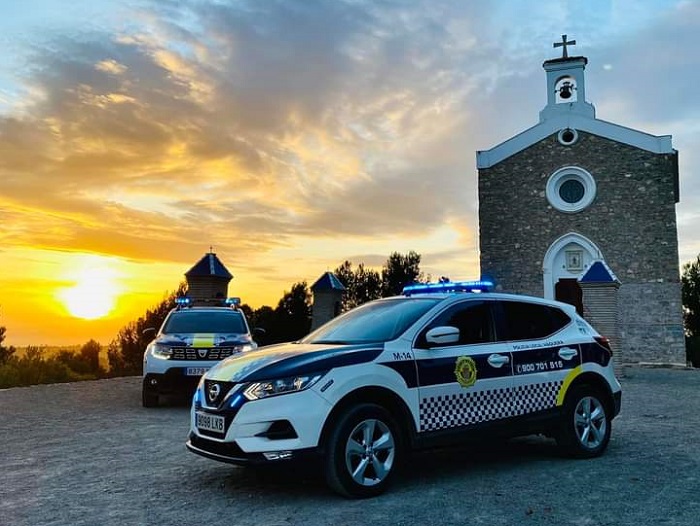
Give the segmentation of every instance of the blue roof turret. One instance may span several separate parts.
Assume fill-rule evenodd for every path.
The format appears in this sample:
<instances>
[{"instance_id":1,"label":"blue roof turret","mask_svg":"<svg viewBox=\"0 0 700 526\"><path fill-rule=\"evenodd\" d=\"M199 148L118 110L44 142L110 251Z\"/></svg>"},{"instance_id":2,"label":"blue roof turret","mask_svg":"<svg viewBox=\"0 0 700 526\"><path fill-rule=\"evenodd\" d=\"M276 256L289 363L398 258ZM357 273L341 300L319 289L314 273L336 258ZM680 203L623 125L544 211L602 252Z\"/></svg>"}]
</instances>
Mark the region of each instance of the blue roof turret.
<instances>
[{"instance_id":1,"label":"blue roof turret","mask_svg":"<svg viewBox=\"0 0 700 526\"><path fill-rule=\"evenodd\" d=\"M605 262L601 260L597 260L591 264L587 271L577 280L581 283L609 283L620 282L615 275Z\"/></svg>"},{"instance_id":2,"label":"blue roof turret","mask_svg":"<svg viewBox=\"0 0 700 526\"><path fill-rule=\"evenodd\" d=\"M311 287L311 291L314 292L328 290L337 290L342 291L346 290L342 283L340 281L334 274L330 272L325 272Z\"/></svg>"},{"instance_id":3,"label":"blue roof turret","mask_svg":"<svg viewBox=\"0 0 700 526\"><path fill-rule=\"evenodd\" d=\"M185 274L186 277L198 277L213 276L223 278L230 280L234 277L226 268L222 262L218 258L215 253L211 252L206 254L203 258L188 271Z\"/></svg>"}]
</instances>

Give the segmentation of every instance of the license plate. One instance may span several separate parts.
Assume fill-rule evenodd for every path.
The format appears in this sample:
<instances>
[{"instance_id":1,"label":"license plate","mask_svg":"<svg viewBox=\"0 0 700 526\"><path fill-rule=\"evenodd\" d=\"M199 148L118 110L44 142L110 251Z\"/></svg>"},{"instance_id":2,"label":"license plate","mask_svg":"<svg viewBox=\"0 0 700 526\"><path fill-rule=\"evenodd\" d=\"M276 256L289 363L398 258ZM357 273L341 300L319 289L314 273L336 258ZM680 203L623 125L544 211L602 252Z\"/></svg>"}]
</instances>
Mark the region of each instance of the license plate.
<instances>
[{"instance_id":1,"label":"license plate","mask_svg":"<svg viewBox=\"0 0 700 526\"><path fill-rule=\"evenodd\" d=\"M225 420L224 417L207 413L199 412L195 412L196 426L199 430L203 430L221 433L224 433Z\"/></svg>"},{"instance_id":2,"label":"license plate","mask_svg":"<svg viewBox=\"0 0 700 526\"><path fill-rule=\"evenodd\" d=\"M207 367L188 367L185 374L188 376L201 376L207 372L209 368Z\"/></svg>"}]
</instances>

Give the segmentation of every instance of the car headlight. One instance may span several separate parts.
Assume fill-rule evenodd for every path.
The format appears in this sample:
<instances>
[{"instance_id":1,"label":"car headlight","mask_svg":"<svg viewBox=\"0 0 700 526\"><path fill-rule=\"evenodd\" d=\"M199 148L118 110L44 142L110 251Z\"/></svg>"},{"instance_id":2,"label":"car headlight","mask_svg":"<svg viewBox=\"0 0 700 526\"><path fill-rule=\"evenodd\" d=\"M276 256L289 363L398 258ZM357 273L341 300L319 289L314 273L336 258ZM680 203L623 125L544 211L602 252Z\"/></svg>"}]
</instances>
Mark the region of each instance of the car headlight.
<instances>
[{"instance_id":1,"label":"car headlight","mask_svg":"<svg viewBox=\"0 0 700 526\"><path fill-rule=\"evenodd\" d=\"M308 388L317 382L323 376L323 372L309 375L302 375L261 382L256 382L249 385L243 392L245 398L252 401L273 396L297 392L301 391Z\"/></svg>"},{"instance_id":2,"label":"car headlight","mask_svg":"<svg viewBox=\"0 0 700 526\"><path fill-rule=\"evenodd\" d=\"M173 353L172 348L171 347L156 343L150 343L149 346L149 350L151 354L155 357L163 359L167 359L171 358Z\"/></svg>"}]
</instances>

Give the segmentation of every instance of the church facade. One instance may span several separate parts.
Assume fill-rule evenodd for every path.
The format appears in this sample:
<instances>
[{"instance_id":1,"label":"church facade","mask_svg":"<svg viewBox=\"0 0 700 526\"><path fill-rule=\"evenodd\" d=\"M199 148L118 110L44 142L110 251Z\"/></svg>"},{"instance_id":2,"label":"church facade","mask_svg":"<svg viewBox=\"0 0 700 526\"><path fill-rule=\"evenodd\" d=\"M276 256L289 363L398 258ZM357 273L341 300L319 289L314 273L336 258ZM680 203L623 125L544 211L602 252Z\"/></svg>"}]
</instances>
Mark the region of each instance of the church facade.
<instances>
[{"instance_id":1,"label":"church facade","mask_svg":"<svg viewBox=\"0 0 700 526\"><path fill-rule=\"evenodd\" d=\"M563 57L544 62L548 103L541 112L538 124L488 150L477 152L481 274L493 278L498 290L541 296L571 303L604 335L611 340L617 362L685 363L685 344L682 318L675 205L679 201L678 156L669 136L655 136L595 118L595 108L585 99L585 56L568 57L567 46L573 44L563 37Z\"/></svg>"}]
</instances>

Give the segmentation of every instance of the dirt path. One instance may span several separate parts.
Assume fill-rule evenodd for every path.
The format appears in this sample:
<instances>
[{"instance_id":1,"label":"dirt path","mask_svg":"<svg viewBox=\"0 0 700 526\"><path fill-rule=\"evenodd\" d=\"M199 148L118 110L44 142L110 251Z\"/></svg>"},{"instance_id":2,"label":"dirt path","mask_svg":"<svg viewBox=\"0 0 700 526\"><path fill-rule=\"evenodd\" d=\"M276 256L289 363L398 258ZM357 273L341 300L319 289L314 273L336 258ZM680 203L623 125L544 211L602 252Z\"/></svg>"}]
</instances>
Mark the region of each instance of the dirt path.
<instances>
[{"instance_id":1,"label":"dirt path","mask_svg":"<svg viewBox=\"0 0 700 526\"><path fill-rule=\"evenodd\" d=\"M214 462L191 454L184 447L189 413L185 404L149 410L140 407L140 378L128 378L0 390L0 524L13 526L64 525L282 525L413 525L452 524L517 525L523 524L620 525L697 524L700 516L700 453L698 443L700 427L700 371L628 369L623 378L623 413L614 424L613 438L606 456L590 461L573 461L557 457L552 443L542 438L527 438L503 445L467 450L448 450L419 454L386 495L367 501L347 501L332 494L314 474L285 469L262 470L244 469Z\"/></svg>"}]
</instances>

